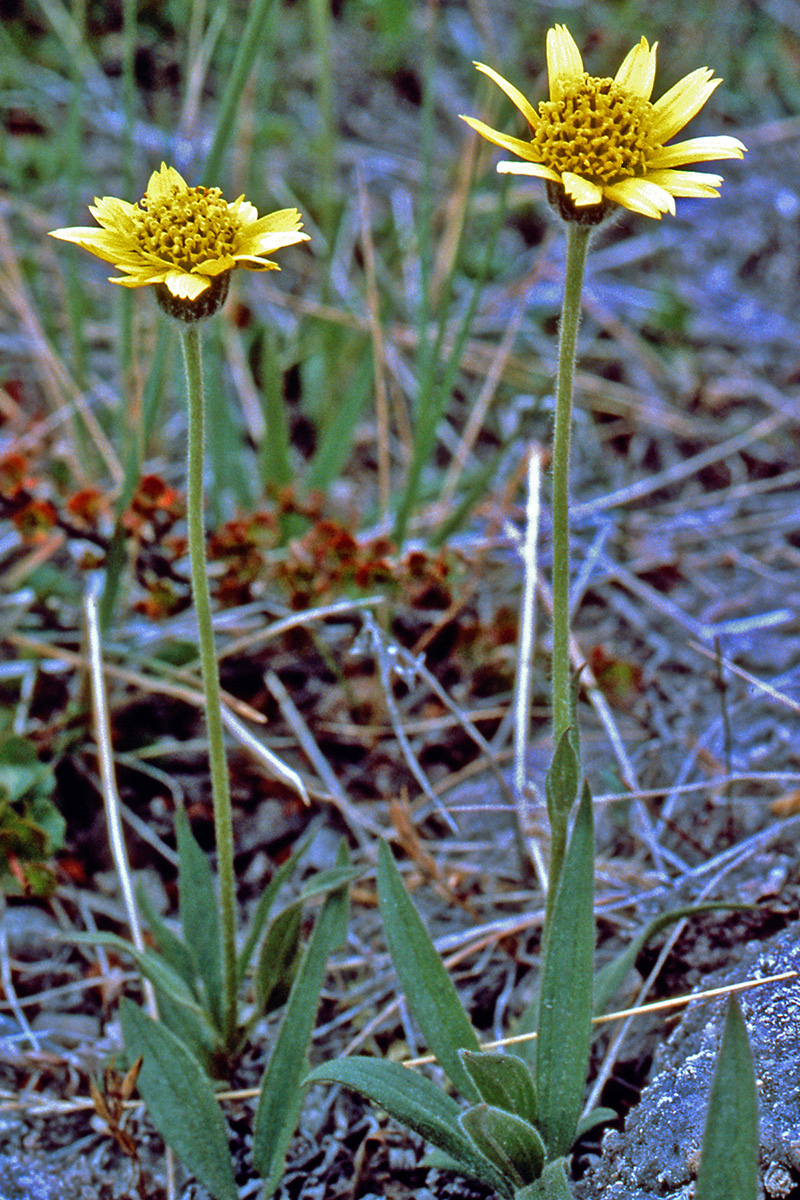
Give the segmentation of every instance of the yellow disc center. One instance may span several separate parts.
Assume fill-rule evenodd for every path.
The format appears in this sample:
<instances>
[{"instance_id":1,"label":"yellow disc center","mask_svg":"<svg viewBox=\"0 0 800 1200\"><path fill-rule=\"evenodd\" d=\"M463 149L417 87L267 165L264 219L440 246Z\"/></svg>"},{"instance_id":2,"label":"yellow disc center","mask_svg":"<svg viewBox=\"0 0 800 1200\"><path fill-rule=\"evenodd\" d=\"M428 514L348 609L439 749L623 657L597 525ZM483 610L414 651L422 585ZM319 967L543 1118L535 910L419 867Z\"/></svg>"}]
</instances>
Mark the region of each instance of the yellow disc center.
<instances>
[{"instance_id":1,"label":"yellow disc center","mask_svg":"<svg viewBox=\"0 0 800 1200\"><path fill-rule=\"evenodd\" d=\"M600 184L645 173L648 143L647 138L652 108L650 102L627 92L609 78L595 78L584 74L580 81L563 86L563 95L558 99L540 103L538 107L540 122L532 140L542 164L560 173L570 172Z\"/></svg>"},{"instance_id":2,"label":"yellow disc center","mask_svg":"<svg viewBox=\"0 0 800 1200\"><path fill-rule=\"evenodd\" d=\"M227 204L218 188L191 187L185 190L175 189L168 198L155 201L146 196L139 202L138 211L134 215L137 239L142 250L155 255L187 272L200 263L210 259L217 259L232 253L236 226Z\"/></svg>"}]
</instances>

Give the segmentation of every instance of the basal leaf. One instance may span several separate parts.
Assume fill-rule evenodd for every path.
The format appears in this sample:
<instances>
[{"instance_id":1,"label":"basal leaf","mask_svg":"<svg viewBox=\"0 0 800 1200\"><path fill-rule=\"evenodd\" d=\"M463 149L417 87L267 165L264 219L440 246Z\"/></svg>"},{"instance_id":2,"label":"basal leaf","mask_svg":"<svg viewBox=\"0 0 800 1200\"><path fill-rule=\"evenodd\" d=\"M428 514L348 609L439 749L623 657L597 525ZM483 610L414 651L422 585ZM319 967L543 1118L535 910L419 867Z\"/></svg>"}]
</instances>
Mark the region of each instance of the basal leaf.
<instances>
[{"instance_id":1,"label":"basal leaf","mask_svg":"<svg viewBox=\"0 0 800 1200\"><path fill-rule=\"evenodd\" d=\"M482 1155L459 1125L460 1109L457 1103L427 1078L395 1063L363 1056L354 1056L322 1064L314 1069L306 1079L307 1083L321 1082L340 1083L363 1095L459 1164L464 1173L481 1180L505 1196L511 1196L512 1189L493 1165Z\"/></svg>"},{"instance_id":2,"label":"basal leaf","mask_svg":"<svg viewBox=\"0 0 800 1200\"><path fill-rule=\"evenodd\" d=\"M515 1189L526 1187L541 1175L545 1159L545 1148L541 1136L530 1123L513 1114L485 1104L480 1104L472 1107L460 1115L460 1123L479 1151L492 1162L509 1184Z\"/></svg>"},{"instance_id":3,"label":"basal leaf","mask_svg":"<svg viewBox=\"0 0 800 1200\"><path fill-rule=\"evenodd\" d=\"M460 1058L478 1090L482 1100L487 1104L517 1115L531 1124L536 1124L537 1110L534 1079L529 1068L523 1060L515 1055L487 1052L476 1053L461 1049Z\"/></svg>"},{"instance_id":4,"label":"basal leaf","mask_svg":"<svg viewBox=\"0 0 800 1200\"><path fill-rule=\"evenodd\" d=\"M175 818L179 861L179 893L180 915L185 943L193 957L199 977L202 981L209 1013L214 1023L221 1026L222 992L221 961L221 936L218 901L212 872L207 857L193 836L184 810L180 806L176 808Z\"/></svg>"},{"instance_id":5,"label":"basal leaf","mask_svg":"<svg viewBox=\"0 0 800 1200\"><path fill-rule=\"evenodd\" d=\"M302 948L301 943L302 902L294 902L278 913L272 922L263 940L254 972L254 987L256 1007L260 1013L271 1011L285 1001L289 993Z\"/></svg>"},{"instance_id":6,"label":"basal leaf","mask_svg":"<svg viewBox=\"0 0 800 1200\"><path fill-rule=\"evenodd\" d=\"M549 930L545 930L545 947L542 968L536 1052L536 1083L539 1109L538 1125L551 1159L568 1154L574 1140L588 1069L591 1034L592 1000L592 963L594 943L593 895L594 847L591 794L585 786L553 904Z\"/></svg>"},{"instance_id":7,"label":"basal leaf","mask_svg":"<svg viewBox=\"0 0 800 1200\"><path fill-rule=\"evenodd\" d=\"M265 1179L264 1196L270 1196L280 1180L285 1154L296 1125L304 1094L302 1083L307 1070L307 1050L318 1008L327 959L330 953L342 943L346 935L348 900L346 886L330 894L323 905L304 956L293 982L271 1058L262 1080L254 1127L253 1161L257 1171ZM342 846L338 865L344 865L347 850Z\"/></svg>"},{"instance_id":8,"label":"basal leaf","mask_svg":"<svg viewBox=\"0 0 800 1200\"><path fill-rule=\"evenodd\" d=\"M291 855L276 871L259 899L240 953L237 960L237 978L241 982L249 965L258 942L268 921L271 910L281 888L297 865L308 847L312 835L308 835Z\"/></svg>"},{"instance_id":9,"label":"basal leaf","mask_svg":"<svg viewBox=\"0 0 800 1200\"><path fill-rule=\"evenodd\" d=\"M478 1039L460 1002L454 985L443 964L422 921L409 897L388 846L381 841L378 852L378 895L385 933L392 961L411 1010L420 1027L430 1049L460 1092L469 1100L478 1100L478 1091L458 1055L462 1048L476 1052L480 1049Z\"/></svg>"},{"instance_id":10,"label":"basal leaf","mask_svg":"<svg viewBox=\"0 0 800 1200\"><path fill-rule=\"evenodd\" d=\"M231 1161L226 1124L210 1083L198 1063L178 1038L161 1024L151 1019L126 997L120 1003L120 1016L127 1053L131 1059L142 1057L143 1061L137 1085L155 1126L187 1168L208 1190L216 1200L239 1200Z\"/></svg>"},{"instance_id":11,"label":"basal leaf","mask_svg":"<svg viewBox=\"0 0 800 1200\"><path fill-rule=\"evenodd\" d=\"M747 1031L740 1007L735 997L731 996L728 1001L724 1029L713 1078L696 1185L696 1200L755 1200L760 1193L758 1178L758 1101L753 1062Z\"/></svg>"}]
</instances>

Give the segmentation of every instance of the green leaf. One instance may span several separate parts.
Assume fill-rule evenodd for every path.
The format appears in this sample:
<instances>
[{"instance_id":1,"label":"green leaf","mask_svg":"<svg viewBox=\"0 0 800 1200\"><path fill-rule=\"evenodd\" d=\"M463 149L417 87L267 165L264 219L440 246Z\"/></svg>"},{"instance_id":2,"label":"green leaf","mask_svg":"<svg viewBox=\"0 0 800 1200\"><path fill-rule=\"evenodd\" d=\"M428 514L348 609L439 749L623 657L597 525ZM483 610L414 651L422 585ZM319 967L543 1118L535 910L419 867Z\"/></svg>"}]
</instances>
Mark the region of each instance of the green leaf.
<instances>
[{"instance_id":1,"label":"green leaf","mask_svg":"<svg viewBox=\"0 0 800 1200\"><path fill-rule=\"evenodd\" d=\"M472 1107L460 1115L459 1122L480 1152L494 1164L503 1176L515 1189L525 1187L540 1177L545 1162L545 1147L540 1135L532 1125L516 1115L485 1104Z\"/></svg>"},{"instance_id":2,"label":"green leaf","mask_svg":"<svg viewBox=\"0 0 800 1200\"><path fill-rule=\"evenodd\" d=\"M216 1036L216 1032L209 1020L204 1008L197 1002L185 981L158 953L150 949L140 953L132 944L115 934L102 932L72 935L66 940L87 944L100 944L110 946L130 956L143 976L151 981L157 989L168 994L176 1004L182 1005L202 1019L212 1036Z\"/></svg>"},{"instance_id":3,"label":"green leaf","mask_svg":"<svg viewBox=\"0 0 800 1200\"><path fill-rule=\"evenodd\" d=\"M184 809L180 806L176 809L175 818L179 863L179 902L184 941L194 960L197 972L203 984L209 1015L217 1026L221 1026L222 1017L221 934L219 919L219 906L212 872L207 857L193 837Z\"/></svg>"},{"instance_id":4,"label":"green leaf","mask_svg":"<svg viewBox=\"0 0 800 1200\"><path fill-rule=\"evenodd\" d=\"M579 764L575 746L575 737L570 726L562 736L556 749L545 780L545 789L549 821L552 826L563 825L573 807L576 798L579 780Z\"/></svg>"},{"instance_id":5,"label":"green leaf","mask_svg":"<svg viewBox=\"0 0 800 1200\"><path fill-rule=\"evenodd\" d=\"M357 868L349 866L338 866L318 872L305 882L300 892L300 898L305 900L327 892L339 889L351 882L364 872Z\"/></svg>"},{"instance_id":6,"label":"green leaf","mask_svg":"<svg viewBox=\"0 0 800 1200\"><path fill-rule=\"evenodd\" d=\"M321 910L302 961L294 980L271 1058L262 1080L254 1127L253 1161L256 1169L265 1180L264 1195L270 1196L279 1182L287 1149L296 1125L304 1094L302 1084L307 1068L307 1050L318 1008L327 959L330 953L345 940L348 909L347 888L343 887L328 896ZM344 865L346 850L343 844L340 850L338 865Z\"/></svg>"},{"instance_id":7,"label":"green leaf","mask_svg":"<svg viewBox=\"0 0 800 1200\"><path fill-rule=\"evenodd\" d=\"M682 918L704 912L719 910L751 910L756 906L729 902L711 901L672 909L655 917L639 932L621 954L608 963L595 974L594 983L594 1014L599 1015L610 1010L610 1001L635 965L636 960L646 944L662 930Z\"/></svg>"},{"instance_id":8,"label":"green leaf","mask_svg":"<svg viewBox=\"0 0 800 1200\"><path fill-rule=\"evenodd\" d=\"M696 1186L696 1200L755 1200L760 1191L758 1180L758 1100L752 1055L746 1027L739 1004L733 995L728 1000L724 1030L713 1077Z\"/></svg>"},{"instance_id":9,"label":"green leaf","mask_svg":"<svg viewBox=\"0 0 800 1200\"><path fill-rule=\"evenodd\" d=\"M410 1008L431 1050L455 1086L468 1100L478 1100L478 1092L459 1056L459 1049L480 1052L479 1041L460 1002L455 987L442 962L423 923L409 897L388 846L382 840L379 844L377 877L379 902L390 955Z\"/></svg>"},{"instance_id":10,"label":"green leaf","mask_svg":"<svg viewBox=\"0 0 800 1200\"><path fill-rule=\"evenodd\" d=\"M567 1163L563 1157L551 1161L546 1164L540 1178L528 1186L517 1191L514 1200L573 1200L567 1179L566 1171Z\"/></svg>"},{"instance_id":11,"label":"green leaf","mask_svg":"<svg viewBox=\"0 0 800 1200\"><path fill-rule=\"evenodd\" d=\"M149 896L140 886L137 890L137 901L160 953L164 959L183 979L196 999L196 972L193 958L183 941L175 935L168 925L157 913Z\"/></svg>"},{"instance_id":12,"label":"green leaf","mask_svg":"<svg viewBox=\"0 0 800 1200\"><path fill-rule=\"evenodd\" d=\"M487 1104L516 1115L535 1126L537 1114L535 1083L530 1070L521 1058L513 1055L485 1052L476 1053L462 1049L459 1054L483 1101Z\"/></svg>"},{"instance_id":13,"label":"green leaf","mask_svg":"<svg viewBox=\"0 0 800 1200\"><path fill-rule=\"evenodd\" d=\"M259 939L267 923L271 909L281 888L308 848L313 833L304 838L294 852L276 871L259 899L248 930L244 943L237 960L237 979L242 981L249 965Z\"/></svg>"},{"instance_id":14,"label":"green leaf","mask_svg":"<svg viewBox=\"0 0 800 1200\"><path fill-rule=\"evenodd\" d=\"M576 1131L575 1139L576 1141L588 1132L600 1125L614 1121L618 1118L619 1114L612 1108L599 1106L591 1110L578 1121Z\"/></svg>"},{"instance_id":15,"label":"green leaf","mask_svg":"<svg viewBox=\"0 0 800 1200\"><path fill-rule=\"evenodd\" d=\"M216 1200L239 1200L231 1161L226 1124L209 1082L200 1066L177 1037L144 1013L127 998L123 998L119 1010L127 1054L131 1059L144 1058L137 1086L156 1127L187 1168L208 1190Z\"/></svg>"},{"instance_id":16,"label":"green leaf","mask_svg":"<svg viewBox=\"0 0 800 1200\"><path fill-rule=\"evenodd\" d=\"M589 791L585 786L568 847L553 905L550 927L545 933L545 948L542 969L535 1073L539 1108L538 1126L546 1143L549 1159L568 1154L574 1140L588 1068L591 1036L592 997L592 963L594 940L593 897L594 844L592 803Z\"/></svg>"},{"instance_id":17,"label":"green leaf","mask_svg":"<svg viewBox=\"0 0 800 1200\"><path fill-rule=\"evenodd\" d=\"M270 1011L284 1003L289 993L296 971L301 950L301 928L303 908L302 902L298 901L286 907L273 920L262 943L254 974L254 987L256 1008L259 1014Z\"/></svg>"},{"instance_id":18,"label":"green leaf","mask_svg":"<svg viewBox=\"0 0 800 1200\"><path fill-rule=\"evenodd\" d=\"M156 987L156 993L159 1021L179 1039L202 1066L209 1078L215 1077L219 1063L224 1061L220 1036L216 1029L211 1025L203 1010L192 1010L184 1004L177 1003L171 995Z\"/></svg>"},{"instance_id":19,"label":"green leaf","mask_svg":"<svg viewBox=\"0 0 800 1200\"><path fill-rule=\"evenodd\" d=\"M306 1083L324 1082L342 1084L360 1093L457 1162L464 1173L481 1180L506 1196L511 1195L511 1188L493 1165L478 1150L458 1124L461 1111L457 1103L428 1079L395 1063L363 1056L355 1056L319 1065L306 1079Z\"/></svg>"}]
</instances>

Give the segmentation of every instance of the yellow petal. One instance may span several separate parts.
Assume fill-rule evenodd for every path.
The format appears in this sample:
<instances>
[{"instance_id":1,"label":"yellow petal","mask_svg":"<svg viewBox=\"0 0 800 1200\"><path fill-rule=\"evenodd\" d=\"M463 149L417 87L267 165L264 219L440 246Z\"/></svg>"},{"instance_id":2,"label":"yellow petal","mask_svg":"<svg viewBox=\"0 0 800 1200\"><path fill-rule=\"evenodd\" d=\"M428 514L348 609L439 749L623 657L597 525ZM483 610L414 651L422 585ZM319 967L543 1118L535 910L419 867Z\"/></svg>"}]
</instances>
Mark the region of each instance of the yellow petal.
<instances>
[{"instance_id":1,"label":"yellow petal","mask_svg":"<svg viewBox=\"0 0 800 1200\"><path fill-rule=\"evenodd\" d=\"M128 237L133 234L133 215L136 210L136 206L125 201L114 197L104 197L95 199L95 204L89 206L89 211L99 223L106 228L116 230Z\"/></svg>"},{"instance_id":2,"label":"yellow petal","mask_svg":"<svg viewBox=\"0 0 800 1200\"><path fill-rule=\"evenodd\" d=\"M238 220L242 226L250 225L258 220L258 211L256 207L248 201L242 195L228 205L230 211Z\"/></svg>"},{"instance_id":3,"label":"yellow petal","mask_svg":"<svg viewBox=\"0 0 800 1200\"><path fill-rule=\"evenodd\" d=\"M500 161L497 165L497 172L501 173L541 178L559 183L562 177L556 172L540 163L534 163L510 161Z\"/></svg>"},{"instance_id":4,"label":"yellow petal","mask_svg":"<svg viewBox=\"0 0 800 1200\"><path fill-rule=\"evenodd\" d=\"M161 202L168 199L176 189L180 191L188 191L188 186L183 178L175 168L167 166L163 161L160 169L152 173L146 189L146 198L155 202Z\"/></svg>"},{"instance_id":5,"label":"yellow petal","mask_svg":"<svg viewBox=\"0 0 800 1200\"><path fill-rule=\"evenodd\" d=\"M141 266L126 265L116 264L118 269L127 271L128 275L123 278L111 278L110 281L124 286L133 287L144 286L159 283L164 283L167 275L171 268L167 266L154 270Z\"/></svg>"},{"instance_id":6,"label":"yellow petal","mask_svg":"<svg viewBox=\"0 0 800 1200\"><path fill-rule=\"evenodd\" d=\"M178 270L174 270L167 273L164 282L172 295L180 299L194 300L210 287L210 281L205 278Z\"/></svg>"},{"instance_id":7,"label":"yellow petal","mask_svg":"<svg viewBox=\"0 0 800 1200\"><path fill-rule=\"evenodd\" d=\"M538 115L536 111L527 99L520 91L491 68L479 62L474 62L475 67L493 81L504 92L525 118L531 128L535 128L538 121Z\"/></svg>"},{"instance_id":8,"label":"yellow petal","mask_svg":"<svg viewBox=\"0 0 800 1200\"><path fill-rule=\"evenodd\" d=\"M272 233L265 233L258 236L252 236L248 232L236 241L234 257L238 260L244 257L250 257L271 254L281 248L311 240L308 235L302 232L284 233L280 232Z\"/></svg>"},{"instance_id":9,"label":"yellow petal","mask_svg":"<svg viewBox=\"0 0 800 1200\"><path fill-rule=\"evenodd\" d=\"M112 231L100 228L82 227L70 227L62 229L51 231L50 235L59 239L76 244L105 261L115 263L128 251L128 243L120 235Z\"/></svg>"},{"instance_id":10,"label":"yellow petal","mask_svg":"<svg viewBox=\"0 0 800 1200\"><path fill-rule=\"evenodd\" d=\"M597 185L572 172L562 172L561 181L567 194L578 207L585 207L602 203L603 190Z\"/></svg>"},{"instance_id":11,"label":"yellow petal","mask_svg":"<svg viewBox=\"0 0 800 1200\"><path fill-rule=\"evenodd\" d=\"M627 91L646 100L650 100L655 80L657 42L650 48L646 39L642 37L639 44L630 51L621 65L615 77L615 82Z\"/></svg>"},{"instance_id":12,"label":"yellow petal","mask_svg":"<svg viewBox=\"0 0 800 1200\"><path fill-rule=\"evenodd\" d=\"M271 260L264 260L257 258L246 256L237 256L236 263L239 266L252 271L275 270L280 270L279 264Z\"/></svg>"},{"instance_id":13,"label":"yellow petal","mask_svg":"<svg viewBox=\"0 0 800 1200\"><path fill-rule=\"evenodd\" d=\"M746 148L737 138L726 136L709 136L690 139L664 147L657 148L648 157L648 166L659 169L691 163L723 159L742 158Z\"/></svg>"},{"instance_id":14,"label":"yellow petal","mask_svg":"<svg viewBox=\"0 0 800 1200\"><path fill-rule=\"evenodd\" d=\"M569 84L579 82L584 72L583 62L579 49L565 25L557 25L548 31L546 41L546 49L550 95L551 100L560 99L561 89L555 87L557 83Z\"/></svg>"},{"instance_id":15,"label":"yellow petal","mask_svg":"<svg viewBox=\"0 0 800 1200\"><path fill-rule=\"evenodd\" d=\"M228 255L223 255L216 258L203 261L193 267L193 272L203 276L215 276L233 269L236 265L237 257L233 257Z\"/></svg>"},{"instance_id":16,"label":"yellow petal","mask_svg":"<svg viewBox=\"0 0 800 1200\"><path fill-rule=\"evenodd\" d=\"M302 218L297 209L284 209L267 214L245 228L243 232L247 237L258 236L264 233L287 232L293 232L299 230L302 226Z\"/></svg>"},{"instance_id":17,"label":"yellow petal","mask_svg":"<svg viewBox=\"0 0 800 1200\"><path fill-rule=\"evenodd\" d=\"M650 132L651 141L663 145L690 121L701 109L721 81L712 78L713 72L708 68L700 68L691 73L678 82L654 104L652 112L652 122Z\"/></svg>"},{"instance_id":18,"label":"yellow petal","mask_svg":"<svg viewBox=\"0 0 800 1200\"><path fill-rule=\"evenodd\" d=\"M491 142L522 157L528 161L536 161L536 155L531 143L502 133L493 129L476 119L462 115L461 119L482 136Z\"/></svg>"},{"instance_id":19,"label":"yellow petal","mask_svg":"<svg viewBox=\"0 0 800 1200\"><path fill-rule=\"evenodd\" d=\"M616 184L605 186L603 190L606 197L628 209L659 220L663 212L675 213L675 205L673 197L668 191L657 184L646 179L627 178Z\"/></svg>"},{"instance_id":20,"label":"yellow petal","mask_svg":"<svg viewBox=\"0 0 800 1200\"><path fill-rule=\"evenodd\" d=\"M141 279L137 277L109 277L108 281L118 285L130 288L144 286L154 281Z\"/></svg>"},{"instance_id":21,"label":"yellow petal","mask_svg":"<svg viewBox=\"0 0 800 1200\"><path fill-rule=\"evenodd\" d=\"M723 180L721 176L708 173L685 171L665 169L656 171L648 172L647 180L668 191L671 195L681 197L714 198L719 196L718 188L722 184Z\"/></svg>"}]
</instances>

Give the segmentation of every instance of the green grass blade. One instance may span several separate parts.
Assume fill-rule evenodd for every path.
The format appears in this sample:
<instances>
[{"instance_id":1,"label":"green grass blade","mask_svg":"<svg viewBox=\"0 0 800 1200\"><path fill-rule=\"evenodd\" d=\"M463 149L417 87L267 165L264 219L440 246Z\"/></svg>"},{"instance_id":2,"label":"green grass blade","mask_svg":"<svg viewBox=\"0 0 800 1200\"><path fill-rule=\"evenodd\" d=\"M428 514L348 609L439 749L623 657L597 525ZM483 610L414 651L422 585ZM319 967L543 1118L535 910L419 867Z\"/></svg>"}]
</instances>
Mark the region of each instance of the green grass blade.
<instances>
[{"instance_id":1,"label":"green grass blade","mask_svg":"<svg viewBox=\"0 0 800 1200\"><path fill-rule=\"evenodd\" d=\"M276 871L259 899L244 942L237 961L237 978L241 982L249 965L256 947L267 923L273 905L281 888L294 870L308 847L313 836L313 832L303 839L295 851Z\"/></svg>"},{"instance_id":2,"label":"green grass blade","mask_svg":"<svg viewBox=\"0 0 800 1200\"><path fill-rule=\"evenodd\" d=\"M225 151L236 144L234 128L242 95L258 53L263 49L265 41L265 30L269 28L271 10L274 0L253 0L250 6L245 26L220 105L214 137L205 162L201 181L206 186L218 184Z\"/></svg>"},{"instance_id":3,"label":"green grass blade","mask_svg":"<svg viewBox=\"0 0 800 1200\"><path fill-rule=\"evenodd\" d=\"M361 1094L457 1162L464 1173L482 1180L506 1197L513 1191L496 1169L477 1149L459 1125L460 1109L457 1103L427 1078L392 1062L360 1056L355 1056L319 1065L306 1079L306 1083L322 1082L342 1084Z\"/></svg>"},{"instance_id":4,"label":"green grass blade","mask_svg":"<svg viewBox=\"0 0 800 1200\"><path fill-rule=\"evenodd\" d=\"M455 987L436 950L425 927L407 893L399 871L387 845L382 841L379 845L377 874L379 903L390 954L402 988L430 1049L460 1092L469 1100L479 1100L479 1094L459 1055L461 1049L479 1052L479 1041L460 1002Z\"/></svg>"},{"instance_id":5,"label":"green grass blade","mask_svg":"<svg viewBox=\"0 0 800 1200\"><path fill-rule=\"evenodd\" d=\"M758 1169L758 1100L752 1055L746 1027L738 1001L732 995L728 1001L723 1034L712 1083L697 1180L696 1200L755 1200L759 1194Z\"/></svg>"},{"instance_id":6,"label":"green grass blade","mask_svg":"<svg viewBox=\"0 0 800 1200\"><path fill-rule=\"evenodd\" d=\"M261 1092L254 1122L253 1160L256 1170L264 1179L264 1197L270 1196L280 1180L286 1151L296 1126L304 1094L302 1084L307 1068L307 1051L317 1011L328 956L345 939L348 909L347 887L343 887L329 895L321 910L304 956L293 983L273 1052L261 1084ZM339 865L344 865L344 854L339 855Z\"/></svg>"},{"instance_id":7,"label":"green grass blade","mask_svg":"<svg viewBox=\"0 0 800 1200\"><path fill-rule=\"evenodd\" d=\"M200 1066L178 1038L158 1022L152 1020L126 997L120 1003L120 1017L127 1053L131 1059L144 1058L137 1086L156 1127L187 1168L209 1191L216 1200L239 1200L229 1150L226 1124L210 1083Z\"/></svg>"},{"instance_id":8,"label":"green grass blade","mask_svg":"<svg viewBox=\"0 0 800 1200\"><path fill-rule=\"evenodd\" d=\"M359 366L349 379L347 388L337 404L335 412L328 413L329 419L322 425L318 447L311 462L301 478L304 492L325 491L337 479L352 451L355 429L368 398L372 384L372 374L371 355L365 354Z\"/></svg>"},{"instance_id":9,"label":"green grass blade","mask_svg":"<svg viewBox=\"0 0 800 1200\"><path fill-rule=\"evenodd\" d=\"M214 1023L221 1027L222 1011L221 937L218 901L212 873L206 856L192 835L188 820L182 807L177 807L175 820L179 861L179 892L180 914L185 944L191 953L204 988L209 1014Z\"/></svg>"},{"instance_id":10,"label":"green grass blade","mask_svg":"<svg viewBox=\"0 0 800 1200\"><path fill-rule=\"evenodd\" d=\"M302 946L301 929L303 911L301 902L295 902L279 912L271 924L262 943L254 973L254 985L255 1007L259 1015L276 1008L287 999L293 980Z\"/></svg>"},{"instance_id":11,"label":"green grass blade","mask_svg":"<svg viewBox=\"0 0 800 1200\"><path fill-rule=\"evenodd\" d=\"M259 450L259 470L262 486L266 490L284 485L290 482L293 476L293 471L290 448L290 431L287 406L283 394L283 377L280 365L277 336L273 328L267 324L263 330L260 347L260 363L263 382L261 397L265 426L265 431Z\"/></svg>"},{"instance_id":12,"label":"green grass blade","mask_svg":"<svg viewBox=\"0 0 800 1200\"><path fill-rule=\"evenodd\" d=\"M593 892L594 848L592 801L588 788L584 788L552 909L551 922L545 933L545 947L541 981L536 1056L536 1078L539 1113L538 1125L551 1159L567 1154L574 1140L587 1076L591 1038L593 949L594 943Z\"/></svg>"},{"instance_id":13,"label":"green grass blade","mask_svg":"<svg viewBox=\"0 0 800 1200\"><path fill-rule=\"evenodd\" d=\"M647 943L661 931L678 920L704 912L720 910L734 910L739 911L752 910L755 906L732 902L712 901L672 909L653 918L633 939L623 952L596 973L594 981L594 1015L601 1015L609 1010L611 1000L635 965L636 960Z\"/></svg>"},{"instance_id":14,"label":"green grass blade","mask_svg":"<svg viewBox=\"0 0 800 1200\"><path fill-rule=\"evenodd\" d=\"M156 943L157 949L166 962L176 971L196 998L195 989L196 973L193 957L184 943L169 927L156 911L147 892L141 886L137 891L137 902Z\"/></svg>"}]
</instances>

